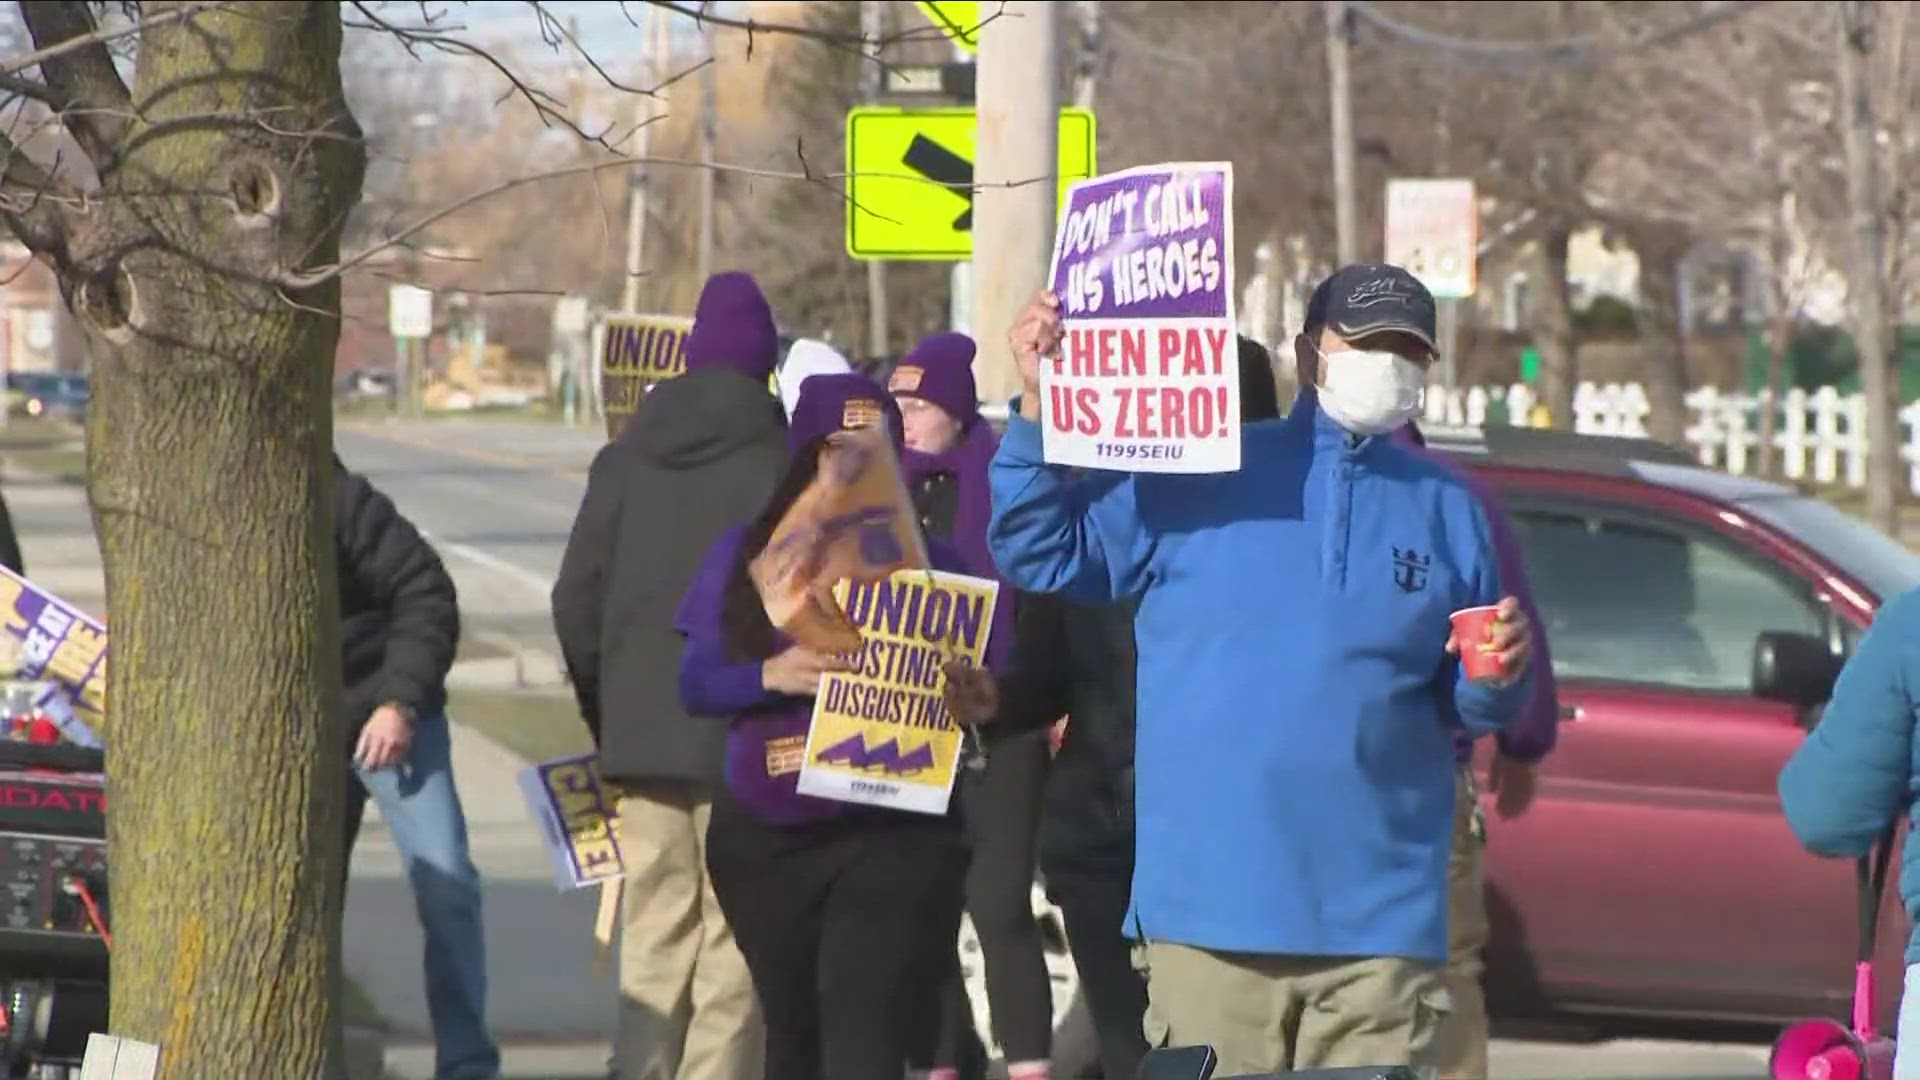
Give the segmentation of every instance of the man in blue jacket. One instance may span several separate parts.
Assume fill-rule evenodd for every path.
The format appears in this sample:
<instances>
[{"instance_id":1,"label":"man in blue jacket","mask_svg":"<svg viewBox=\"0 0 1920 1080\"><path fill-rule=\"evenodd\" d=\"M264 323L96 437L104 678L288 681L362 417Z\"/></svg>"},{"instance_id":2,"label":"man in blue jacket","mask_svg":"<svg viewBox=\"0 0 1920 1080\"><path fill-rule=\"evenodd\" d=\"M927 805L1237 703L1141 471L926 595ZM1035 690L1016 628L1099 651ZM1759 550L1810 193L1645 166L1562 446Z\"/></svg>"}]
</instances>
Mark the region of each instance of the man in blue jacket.
<instances>
[{"instance_id":1,"label":"man in blue jacket","mask_svg":"<svg viewBox=\"0 0 1920 1080\"><path fill-rule=\"evenodd\" d=\"M997 565L1017 588L1095 603L1137 598L1136 864L1128 929L1147 946L1150 1044L1212 1044L1222 1075L1347 1066L1434 1065L1435 1034L1447 1013L1447 873L1455 795L1452 719L1474 736L1501 729L1518 713L1526 692L1527 623L1501 584L1486 522L1473 495L1452 474L1388 437L1417 412L1435 336L1433 298L1404 269L1364 264L1341 269L1316 291L1295 350L1303 392L1288 418L1244 425L1240 471L1206 475L1085 473L1043 463L1039 363L1061 363L1058 298L1041 296L1011 335L1025 390L993 463L990 544ZM1499 605L1500 619L1486 642L1455 642L1449 615L1480 605ZM1505 678L1469 681L1454 655L1462 646L1502 653Z\"/></svg>"},{"instance_id":2,"label":"man in blue jacket","mask_svg":"<svg viewBox=\"0 0 1920 1080\"><path fill-rule=\"evenodd\" d=\"M1914 589L1884 604L1843 670L1819 722L1786 765L1778 781L1782 807L1792 831L1808 850L1820 856L1856 858L1869 854L1875 843L1911 809L1920 781L1920 741L1914 737L1920 719L1920 592ZM1906 954L1906 990L1900 1015L1894 1076L1900 1080L1920 1077L1920 1032L1910 1034L1903 1029L1920 1023L1920 938L1910 938ZM1903 855L1902 899L1910 918L1920 912L1920 847L1909 839Z\"/></svg>"}]
</instances>

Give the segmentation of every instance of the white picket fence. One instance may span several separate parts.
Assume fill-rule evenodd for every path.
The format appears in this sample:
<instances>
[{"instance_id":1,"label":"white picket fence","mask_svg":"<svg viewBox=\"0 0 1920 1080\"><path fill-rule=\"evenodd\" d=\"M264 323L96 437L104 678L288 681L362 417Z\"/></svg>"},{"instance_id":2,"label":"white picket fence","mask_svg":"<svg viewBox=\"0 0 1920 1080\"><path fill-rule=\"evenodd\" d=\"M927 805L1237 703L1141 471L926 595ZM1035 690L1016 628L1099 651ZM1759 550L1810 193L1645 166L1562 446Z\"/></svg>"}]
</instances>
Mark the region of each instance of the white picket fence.
<instances>
[{"instance_id":1,"label":"white picket fence","mask_svg":"<svg viewBox=\"0 0 1920 1080\"><path fill-rule=\"evenodd\" d=\"M1756 463L1762 408L1777 408L1774 444L1779 469L1787 478L1859 488L1866 484L1866 450L1864 397L1825 387L1815 391L1790 390L1775 403L1770 394L1729 393L1706 387L1693 390L1685 398L1690 417L1684 436L1703 464L1738 474L1748 472ZM1520 383L1509 387L1429 388L1425 411L1429 424L1477 427L1486 424L1492 408L1504 403L1508 424L1526 425L1538 397L1529 386ZM1646 437L1650 405L1640 384L1579 384L1574 398L1575 431L1586 434ZM1920 495L1920 401L1908 403L1899 414L1910 491Z\"/></svg>"}]
</instances>

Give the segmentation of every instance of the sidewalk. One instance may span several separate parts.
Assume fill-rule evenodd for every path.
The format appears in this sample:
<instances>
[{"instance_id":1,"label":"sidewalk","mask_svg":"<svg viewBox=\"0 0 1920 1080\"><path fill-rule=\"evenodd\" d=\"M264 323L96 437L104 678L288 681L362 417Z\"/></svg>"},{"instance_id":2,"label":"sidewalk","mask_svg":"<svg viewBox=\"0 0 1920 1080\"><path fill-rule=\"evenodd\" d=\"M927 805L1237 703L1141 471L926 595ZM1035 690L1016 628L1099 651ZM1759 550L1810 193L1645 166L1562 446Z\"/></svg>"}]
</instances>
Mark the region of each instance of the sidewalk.
<instances>
[{"instance_id":1,"label":"sidewalk","mask_svg":"<svg viewBox=\"0 0 1920 1080\"><path fill-rule=\"evenodd\" d=\"M604 1077L615 1005L612 973L596 973L591 932L597 892L562 893L554 887L548 863L515 781L524 762L483 735L456 722L452 729L454 769L465 810L473 856L484 879L491 1022L508 1058L507 1080L583 1080ZM431 1077L430 1026L423 993L420 932L411 894L389 832L371 804L354 856L343 937L345 974L360 986L390 1026L389 1069L396 1078ZM96 616L104 611L104 580L84 492L70 485L9 472L4 490L32 580ZM498 661L482 661L458 673L461 683L494 683L513 677Z\"/></svg>"}]
</instances>

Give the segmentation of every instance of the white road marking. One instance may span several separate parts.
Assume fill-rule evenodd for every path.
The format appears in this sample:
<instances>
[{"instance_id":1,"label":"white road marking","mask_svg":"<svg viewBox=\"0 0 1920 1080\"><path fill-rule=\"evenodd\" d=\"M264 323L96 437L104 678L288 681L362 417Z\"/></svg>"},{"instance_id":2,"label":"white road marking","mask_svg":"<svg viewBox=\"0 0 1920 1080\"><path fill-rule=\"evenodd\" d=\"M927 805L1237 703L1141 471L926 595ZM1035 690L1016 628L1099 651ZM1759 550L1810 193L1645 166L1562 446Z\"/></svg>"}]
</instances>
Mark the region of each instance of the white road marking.
<instances>
[{"instance_id":1,"label":"white road marking","mask_svg":"<svg viewBox=\"0 0 1920 1080\"><path fill-rule=\"evenodd\" d=\"M553 583L552 578L495 556L473 546L438 538L422 530L421 535L437 548L504 575L544 595L550 593Z\"/></svg>"}]
</instances>

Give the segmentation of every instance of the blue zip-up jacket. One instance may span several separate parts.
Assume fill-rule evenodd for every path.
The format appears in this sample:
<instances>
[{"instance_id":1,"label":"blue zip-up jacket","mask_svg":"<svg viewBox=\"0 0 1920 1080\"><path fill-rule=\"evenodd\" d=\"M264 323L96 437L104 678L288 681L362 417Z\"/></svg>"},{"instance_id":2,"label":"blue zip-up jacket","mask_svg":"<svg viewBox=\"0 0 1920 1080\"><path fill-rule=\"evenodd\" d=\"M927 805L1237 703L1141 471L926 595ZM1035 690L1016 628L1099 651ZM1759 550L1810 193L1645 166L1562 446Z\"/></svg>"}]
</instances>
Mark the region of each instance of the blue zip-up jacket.
<instances>
[{"instance_id":1,"label":"blue zip-up jacket","mask_svg":"<svg viewBox=\"0 0 1920 1080\"><path fill-rule=\"evenodd\" d=\"M1447 701L1470 735L1492 733L1515 717L1529 690L1525 677L1502 689L1466 680L1445 647L1454 610L1497 602L1503 595L1486 523L1474 497L1450 472L1386 437L1357 439L1320 414L1308 392L1285 419L1244 425L1240 471L1213 475L1089 474L1043 464L1039 425L1013 417L992 467L991 551L1002 572L1018 588L1098 603L1137 596L1136 861L1129 926L1135 936L1219 951L1320 956L1398 956L1440 962L1446 957L1446 899L1455 767Z\"/></svg>"},{"instance_id":2,"label":"blue zip-up jacket","mask_svg":"<svg viewBox=\"0 0 1920 1080\"><path fill-rule=\"evenodd\" d=\"M1868 854L1877 839L1912 806L1920 788L1920 746L1913 735L1920 716L1920 590L1911 590L1884 604L1846 664L1820 720L1784 768L1779 780L1780 802L1792 831L1809 851L1822 856L1856 858ZM1900 892L1909 917L1920 919L1920 845L1909 843L1904 847ZM1905 960L1920 964L1920 939L1910 938Z\"/></svg>"}]
</instances>

